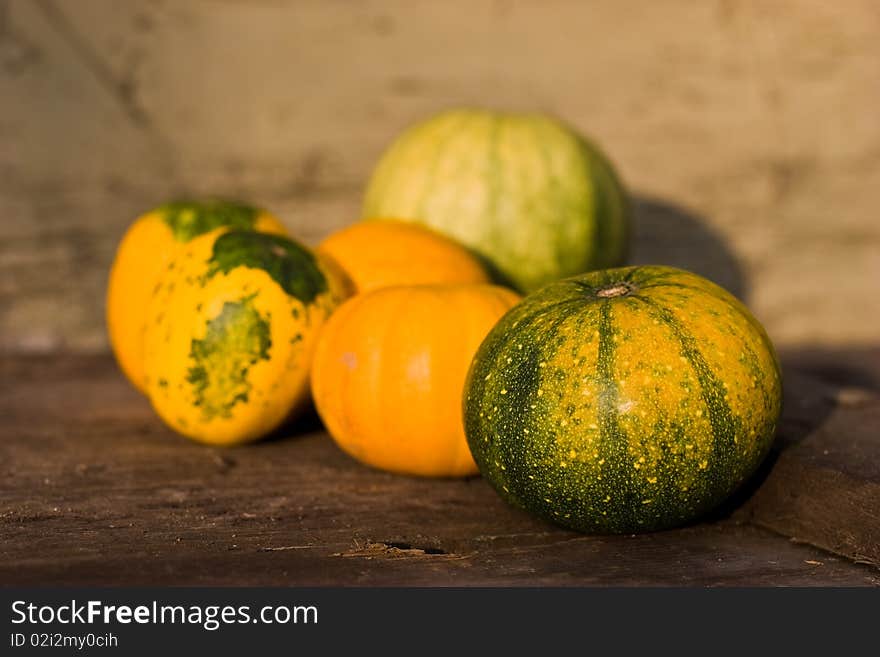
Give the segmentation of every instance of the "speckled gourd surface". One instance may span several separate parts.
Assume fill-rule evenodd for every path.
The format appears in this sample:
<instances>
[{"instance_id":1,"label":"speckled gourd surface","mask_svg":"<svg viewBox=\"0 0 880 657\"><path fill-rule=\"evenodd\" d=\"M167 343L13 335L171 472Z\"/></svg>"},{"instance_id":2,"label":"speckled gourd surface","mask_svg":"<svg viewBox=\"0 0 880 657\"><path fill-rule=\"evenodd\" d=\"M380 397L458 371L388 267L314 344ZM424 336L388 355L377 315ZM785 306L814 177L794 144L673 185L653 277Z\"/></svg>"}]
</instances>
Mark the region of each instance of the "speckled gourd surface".
<instances>
[{"instance_id":1,"label":"speckled gourd surface","mask_svg":"<svg viewBox=\"0 0 880 657\"><path fill-rule=\"evenodd\" d=\"M156 411L176 431L197 440L215 444L234 444L261 438L307 401L309 370L319 329L348 292L345 278L307 248L283 236L256 232L220 229L192 239L168 263L150 301L144 338L146 389Z\"/></svg>"},{"instance_id":2,"label":"speckled gourd surface","mask_svg":"<svg viewBox=\"0 0 880 657\"><path fill-rule=\"evenodd\" d=\"M166 266L177 250L196 237L222 228L286 234L286 230L278 219L264 210L239 202L215 199L178 200L164 204L143 215L130 225L117 250L109 278L106 302L106 317L110 343L120 367L135 387L142 392L146 392L143 363L143 338L147 307L156 285Z\"/></svg>"},{"instance_id":3,"label":"speckled gourd surface","mask_svg":"<svg viewBox=\"0 0 880 657\"><path fill-rule=\"evenodd\" d=\"M725 499L754 472L770 448L781 407L781 376L774 350L762 327L736 298L718 286L694 274L668 267L646 266L606 270L559 281L531 295L504 316L481 345L470 370L464 396L465 427L469 445L481 472L506 500L557 523L586 532L611 533L645 531L675 526L696 518Z\"/></svg>"}]
</instances>

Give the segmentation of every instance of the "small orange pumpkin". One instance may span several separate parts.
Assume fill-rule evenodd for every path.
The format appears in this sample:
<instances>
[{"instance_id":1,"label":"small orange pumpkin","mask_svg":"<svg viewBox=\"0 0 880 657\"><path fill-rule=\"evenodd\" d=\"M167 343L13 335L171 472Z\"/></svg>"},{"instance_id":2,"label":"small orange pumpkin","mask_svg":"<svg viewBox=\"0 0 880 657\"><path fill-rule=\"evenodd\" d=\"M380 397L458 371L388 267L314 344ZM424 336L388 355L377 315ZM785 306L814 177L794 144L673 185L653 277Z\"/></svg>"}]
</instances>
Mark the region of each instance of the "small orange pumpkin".
<instances>
[{"instance_id":1,"label":"small orange pumpkin","mask_svg":"<svg viewBox=\"0 0 880 657\"><path fill-rule=\"evenodd\" d=\"M467 371L479 345L501 316L521 299L518 294L503 287L484 284L413 286L391 287L356 296L339 307L322 330L313 361L311 380L314 403L330 434L344 451L368 465L394 472L427 476L467 476L478 472L466 442L462 417L462 393Z\"/></svg>"},{"instance_id":2,"label":"small orange pumpkin","mask_svg":"<svg viewBox=\"0 0 880 657\"><path fill-rule=\"evenodd\" d=\"M476 256L458 242L431 229L414 224L392 219L373 219L353 224L330 235L317 248L318 252L335 260L346 272L360 293L388 286L464 283L490 283L490 277Z\"/></svg>"}]
</instances>

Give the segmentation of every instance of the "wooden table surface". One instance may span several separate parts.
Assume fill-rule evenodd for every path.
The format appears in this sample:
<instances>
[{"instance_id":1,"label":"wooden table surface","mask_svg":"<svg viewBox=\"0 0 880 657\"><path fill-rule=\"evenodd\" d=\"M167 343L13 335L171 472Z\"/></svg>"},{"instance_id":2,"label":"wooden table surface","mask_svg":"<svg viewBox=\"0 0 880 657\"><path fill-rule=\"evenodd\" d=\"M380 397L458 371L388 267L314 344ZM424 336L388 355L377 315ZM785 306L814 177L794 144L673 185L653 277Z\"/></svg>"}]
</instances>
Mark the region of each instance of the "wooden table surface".
<instances>
[{"instance_id":1,"label":"wooden table surface","mask_svg":"<svg viewBox=\"0 0 880 657\"><path fill-rule=\"evenodd\" d=\"M880 586L880 398L868 390L838 387L786 370L786 404L776 449L761 473L727 507L705 521L677 530L634 536L584 536L550 526L504 504L483 480L427 480L397 476L361 467L338 450L313 416L301 420L259 445L223 450L200 446L174 435L159 422L146 401L129 387L108 356L5 356L0 362L0 585L641 585L811 585Z\"/></svg>"}]
</instances>

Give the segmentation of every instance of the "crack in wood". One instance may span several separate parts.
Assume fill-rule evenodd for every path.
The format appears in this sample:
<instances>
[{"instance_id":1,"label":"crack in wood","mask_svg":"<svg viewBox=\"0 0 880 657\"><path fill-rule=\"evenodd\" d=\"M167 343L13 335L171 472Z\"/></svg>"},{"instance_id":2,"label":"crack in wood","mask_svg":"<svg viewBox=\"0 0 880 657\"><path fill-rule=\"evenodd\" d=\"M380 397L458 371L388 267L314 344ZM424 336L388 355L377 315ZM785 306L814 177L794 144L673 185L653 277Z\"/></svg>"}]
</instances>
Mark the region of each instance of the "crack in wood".
<instances>
[{"instance_id":1,"label":"crack in wood","mask_svg":"<svg viewBox=\"0 0 880 657\"><path fill-rule=\"evenodd\" d=\"M426 557L440 556L458 559L465 558L465 555L461 555L450 553L437 546L431 545L418 546L404 541L377 541L367 540L362 544L355 539L353 549L331 555L332 556L348 558L357 557L369 559L373 558Z\"/></svg>"},{"instance_id":2,"label":"crack in wood","mask_svg":"<svg viewBox=\"0 0 880 657\"><path fill-rule=\"evenodd\" d=\"M269 546L257 548L259 552L277 552L295 550L302 550L313 549L317 546L311 545L289 545L285 546Z\"/></svg>"}]
</instances>

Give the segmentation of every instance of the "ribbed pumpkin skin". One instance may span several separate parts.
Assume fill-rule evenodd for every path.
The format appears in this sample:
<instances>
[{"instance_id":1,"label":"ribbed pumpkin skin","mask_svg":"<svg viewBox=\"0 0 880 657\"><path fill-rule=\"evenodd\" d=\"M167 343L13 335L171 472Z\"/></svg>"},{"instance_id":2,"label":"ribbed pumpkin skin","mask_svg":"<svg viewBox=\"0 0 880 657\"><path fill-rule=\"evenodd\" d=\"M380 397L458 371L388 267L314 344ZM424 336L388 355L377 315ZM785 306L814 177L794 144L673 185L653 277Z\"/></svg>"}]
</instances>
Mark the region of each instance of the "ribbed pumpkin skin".
<instances>
[{"instance_id":1,"label":"ribbed pumpkin skin","mask_svg":"<svg viewBox=\"0 0 880 657\"><path fill-rule=\"evenodd\" d=\"M287 231L278 219L263 210L233 202L205 200L173 202L159 207L138 218L129 228L119 244L109 278L106 302L106 317L110 343L117 360L125 375L140 392L146 392L143 368L143 331L147 305L160 275L177 248L197 236L220 227L247 229L286 235Z\"/></svg>"},{"instance_id":2,"label":"ribbed pumpkin skin","mask_svg":"<svg viewBox=\"0 0 880 657\"><path fill-rule=\"evenodd\" d=\"M596 148L563 123L543 115L499 113L481 110L457 110L443 113L407 129L384 153L369 182L362 211L362 217L398 217L423 223L453 237L488 259L503 279L528 292L548 282L582 272L621 264L625 256L628 236L627 202L622 186L610 164Z\"/></svg>"},{"instance_id":3,"label":"ribbed pumpkin skin","mask_svg":"<svg viewBox=\"0 0 880 657\"><path fill-rule=\"evenodd\" d=\"M319 245L317 251L334 259L346 272L359 293L390 286L471 283L491 283L488 272L474 255L463 246L448 237L426 227L397 220L374 219L356 223L330 235Z\"/></svg>"},{"instance_id":4,"label":"ribbed pumpkin skin","mask_svg":"<svg viewBox=\"0 0 880 657\"><path fill-rule=\"evenodd\" d=\"M721 288L696 275L668 267L643 266L608 270L559 281L529 296L498 323L480 347L469 373L464 406L467 440L481 472L507 501L562 525L588 533L627 533L669 528L696 518L725 499L754 472L771 447L781 407L781 376L773 348L762 327L738 300Z\"/></svg>"},{"instance_id":5,"label":"ribbed pumpkin skin","mask_svg":"<svg viewBox=\"0 0 880 657\"><path fill-rule=\"evenodd\" d=\"M466 444L461 413L463 384L471 359L490 328L520 297L513 291L493 285L439 285L384 288L351 298L336 311L322 331L312 370L312 392L317 410L336 443L353 457L374 467L400 473L427 476L466 476L478 472Z\"/></svg>"},{"instance_id":6,"label":"ribbed pumpkin skin","mask_svg":"<svg viewBox=\"0 0 880 657\"><path fill-rule=\"evenodd\" d=\"M227 231L220 229L191 240L168 263L149 303L144 339L145 388L156 411L172 429L195 440L216 445L231 445L256 440L274 429L308 400L308 376L319 329L349 291L344 278L304 247L284 237L248 231Z\"/></svg>"}]
</instances>

